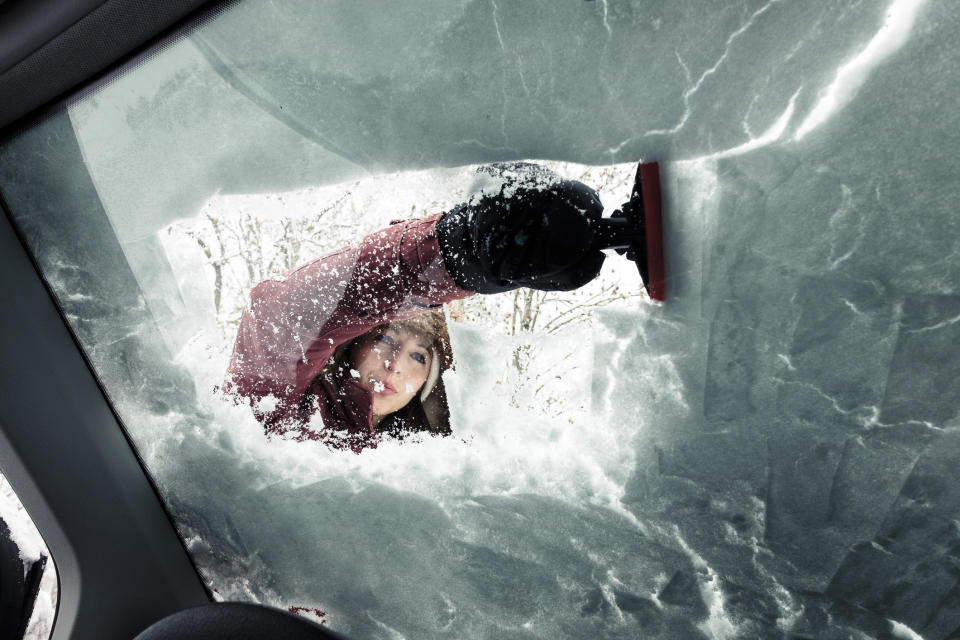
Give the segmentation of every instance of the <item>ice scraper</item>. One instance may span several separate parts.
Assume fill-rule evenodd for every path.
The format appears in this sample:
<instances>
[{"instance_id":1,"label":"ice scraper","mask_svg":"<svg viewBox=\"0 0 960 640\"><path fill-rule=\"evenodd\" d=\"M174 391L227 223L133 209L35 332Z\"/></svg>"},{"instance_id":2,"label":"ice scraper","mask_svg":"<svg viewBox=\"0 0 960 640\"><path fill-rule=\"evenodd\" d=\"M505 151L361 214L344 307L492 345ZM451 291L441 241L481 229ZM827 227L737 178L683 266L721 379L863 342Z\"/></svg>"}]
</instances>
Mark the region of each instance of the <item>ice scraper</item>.
<instances>
[{"instance_id":1,"label":"ice scraper","mask_svg":"<svg viewBox=\"0 0 960 640\"><path fill-rule=\"evenodd\" d=\"M658 162L639 163L629 202L625 203L609 217L600 219L595 232L595 249L614 249L636 263L648 295L655 300L664 301L666 297L659 169Z\"/></svg>"}]
</instances>

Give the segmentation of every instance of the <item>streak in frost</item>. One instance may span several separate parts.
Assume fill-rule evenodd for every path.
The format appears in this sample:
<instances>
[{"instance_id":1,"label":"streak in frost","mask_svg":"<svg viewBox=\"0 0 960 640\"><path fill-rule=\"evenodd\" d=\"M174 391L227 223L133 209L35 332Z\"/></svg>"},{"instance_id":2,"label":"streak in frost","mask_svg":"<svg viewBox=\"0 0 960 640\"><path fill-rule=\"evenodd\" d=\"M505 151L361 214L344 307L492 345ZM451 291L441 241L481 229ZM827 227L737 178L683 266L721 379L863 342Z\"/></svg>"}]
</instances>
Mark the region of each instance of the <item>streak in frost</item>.
<instances>
[{"instance_id":1,"label":"streak in frost","mask_svg":"<svg viewBox=\"0 0 960 640\"><path fill-rule=\"evenodd\" d=\"M798 129L794 139L800 140L831 117L850 102L869 75L881 62L899 49L907 41L920 8L926 0L895 0L888 10L885 22L864 49L839 68L833 81L822 94L818 102Z\"/></svg>"}]
</instances>

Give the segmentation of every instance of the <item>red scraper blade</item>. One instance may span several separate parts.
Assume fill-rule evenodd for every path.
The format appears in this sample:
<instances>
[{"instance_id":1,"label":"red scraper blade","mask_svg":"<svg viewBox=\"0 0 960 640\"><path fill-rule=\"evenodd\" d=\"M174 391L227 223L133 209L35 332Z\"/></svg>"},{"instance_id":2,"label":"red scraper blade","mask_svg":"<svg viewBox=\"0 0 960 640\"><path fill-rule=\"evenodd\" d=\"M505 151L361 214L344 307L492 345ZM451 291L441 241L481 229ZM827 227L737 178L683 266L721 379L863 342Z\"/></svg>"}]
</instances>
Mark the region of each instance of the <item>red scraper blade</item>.
<instances>
[{"instance_id":1,"label":"red scraper blade","mask_svg":"<svg viewBox=\"0 0 960 640\"><path fill-rule=\"evenodd\" d=\"M661 198L659 166L657 162L640 163L637 178L637 182L641 187L646 244L646 253L648 280L645 284L651 299L665 302L666 294Z\"/></svg>"}]
</instances>

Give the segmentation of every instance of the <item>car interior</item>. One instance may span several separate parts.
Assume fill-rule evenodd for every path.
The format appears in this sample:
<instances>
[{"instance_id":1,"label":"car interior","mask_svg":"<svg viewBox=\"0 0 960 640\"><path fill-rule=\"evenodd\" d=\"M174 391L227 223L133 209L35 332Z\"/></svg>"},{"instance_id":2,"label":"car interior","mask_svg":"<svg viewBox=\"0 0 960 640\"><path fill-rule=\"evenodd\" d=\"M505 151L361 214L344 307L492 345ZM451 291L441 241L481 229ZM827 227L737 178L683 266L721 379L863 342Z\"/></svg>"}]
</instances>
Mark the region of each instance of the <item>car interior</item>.
<instances>
[{"instance_id":1,"label":"car interior","mask_svg":"<svg viewBox=\"0 0 960 640\"><path fill-rule=\"evenodd\" d=\"M150 479L142 467L98 381L85 359L7 214L2 229L4 281L11 284L16 301L3 310L2 362L19 373L4 377L0 443L0 465L38 527L55 561L61 591L52 638L181 638L194 637L255 638L278 637L313 638L340 637L318 625L284 612L240 604L216 606L216 612L204 613L212 598L189 558ZM4 137L45 117L58 101L103 77L153 43L218 9L203 2L8 1L0 6L0 124ZM24 630L37 580L2 590L5 638ZM18 551L4 544L4 579L14 575L11 557ZM46 394L52 384L63 391L54 401ZM145 634L142 630L180 611Z\"/></svg>"}]
</instances>

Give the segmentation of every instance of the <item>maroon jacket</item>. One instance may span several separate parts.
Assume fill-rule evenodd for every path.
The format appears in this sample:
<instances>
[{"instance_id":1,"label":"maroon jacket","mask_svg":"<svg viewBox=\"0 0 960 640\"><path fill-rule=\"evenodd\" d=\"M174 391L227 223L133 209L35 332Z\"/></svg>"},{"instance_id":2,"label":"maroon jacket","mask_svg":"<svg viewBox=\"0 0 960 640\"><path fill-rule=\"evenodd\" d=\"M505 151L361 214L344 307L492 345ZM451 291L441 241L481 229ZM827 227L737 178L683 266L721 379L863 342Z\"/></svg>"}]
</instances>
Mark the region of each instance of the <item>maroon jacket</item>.
<instances>
[{"instance_id":1,"label":"maroon jacket","mask_svg":"<svg viewBox=\"0 0 960 640\"><path fill-rule=\"evenodd\" d=\"M371 444L375 433L371 423L372 393L350 378L337 387L317 377L338 346L385 322L407 319L473 293L459 288L447 274L437 242L435 227L440 214L426 218L401 222L363 238L358 246L343 249L302 266L285 275L261 282L252 289L250 307L242 317L228 371L225 391L248 399L268 433L296 432L299 439L327 439L326 435L307 429L306 422L319 409L326 431L348 432L353 439L346 443L355 450ZM313 396L318 402L306 402Z\"/></svg>"}]
</instances>

